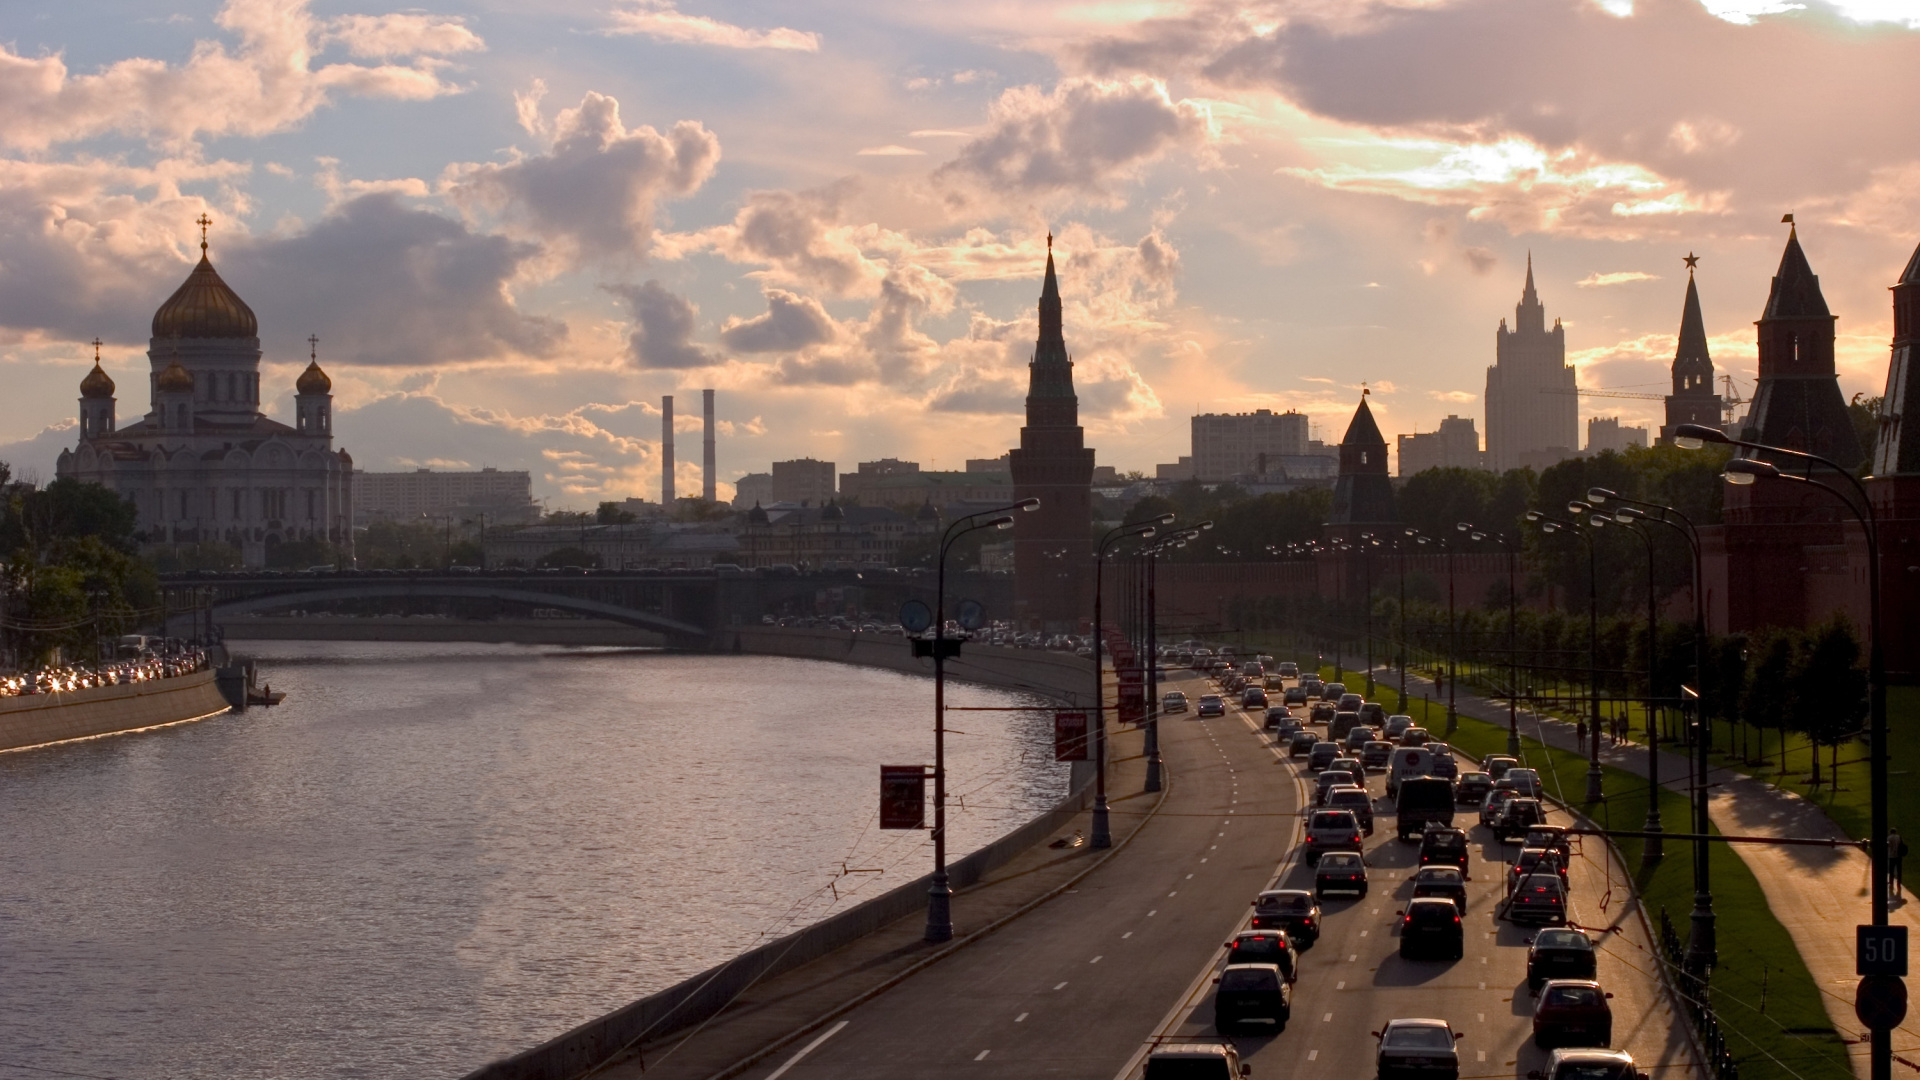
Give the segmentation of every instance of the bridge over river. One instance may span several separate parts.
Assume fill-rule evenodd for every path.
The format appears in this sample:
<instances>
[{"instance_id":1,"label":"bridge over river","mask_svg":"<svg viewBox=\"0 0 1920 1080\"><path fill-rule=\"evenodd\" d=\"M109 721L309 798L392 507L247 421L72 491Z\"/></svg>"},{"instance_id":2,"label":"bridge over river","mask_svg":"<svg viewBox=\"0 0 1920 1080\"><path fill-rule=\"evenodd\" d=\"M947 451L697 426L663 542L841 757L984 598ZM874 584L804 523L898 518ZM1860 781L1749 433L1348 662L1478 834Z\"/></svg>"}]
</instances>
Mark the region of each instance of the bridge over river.
<instances>
[{"instance_id":1,"label":"bridge over river","mask_svg":"<svg viewBox=\"0 0 1920 1080\"><path fill-rule=\"evenodd\" d=\"M862 612L890 614L909 598L933 599L934 577L930 572L893 570L831 571L804 574L727 570L685 571L531 570L452 571L394 570L198 572L164 576L161 583L172 634L190 633L234 616L291 610L378 609L397 611L450 608L474 618L538 608L607 620L657 633L671 647L696 650L726 649L731 645L728 629L758 623L763 615ZM948 600L977 599L998 617L1010 614L1013 600L1010 575L967 571L949 575Z\"/></svg>"}]
</instances>

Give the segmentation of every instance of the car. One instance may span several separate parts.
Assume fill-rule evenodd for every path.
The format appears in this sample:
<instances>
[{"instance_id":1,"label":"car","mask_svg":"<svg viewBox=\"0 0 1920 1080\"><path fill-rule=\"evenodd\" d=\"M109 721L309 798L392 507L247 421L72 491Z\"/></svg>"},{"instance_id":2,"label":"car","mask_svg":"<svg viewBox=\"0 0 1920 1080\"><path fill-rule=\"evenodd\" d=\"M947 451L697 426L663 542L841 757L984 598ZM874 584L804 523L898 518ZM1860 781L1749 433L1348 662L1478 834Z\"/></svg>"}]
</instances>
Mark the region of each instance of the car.
<instances>
[{"instance_id":1,"label":"car","mask_svg":"<svg viewBox=\"0 0 1920 1080\"><path fill-rule=\"evenodd\" d=\"M1489 791L1479 810L1481 824L1490 828L1497 822L1503 811L1506 803L1517 797L1516 793L1511 789L1501 789L1497 787Z\"/></svg>"},{"instance_id":2,"label":"car","mask_svg":"<svg viewBox=\"0 0 1920 1080\"><path fill-rule=\"evenodd\" d=\"M1602 1049L1557 1049L1551 1052L1546 1069L1529 1070L1527 1080L1649 1080L1649 1073L1638 1070L1632 1055L1623 1051Z\"/></svg>"},{"instance_id":3,"label":"car","mask_svg":"<svg viewBox=\"0 0 1920 1080\"><path fill-rule=\"evenodd\" d=\"M1496 837L1503 842L1510 842L1525 835L1528 829L1543 822L1544 812L1538 800L1516 795L1505 803L1491 828Z\"/></svg>"},{"instance_id":4,"label":"car","mask_svg":"<svg viewBox=\"0 0 1920 1080\"><path fill-rule=\"evenodd\" d=\"M1346 710L1340 710L1335 713L1328 726L1329 738L1345 740L1353 737L1352 733L1356 731L1367 733L1361 738L1371 737L1371 729L1360 723L1358 713Z\"/></svg>"},{"instance_id":5,"label":"car","mask_svg":"<svg viewBox=\"0 0 1920 1080\"><path fill-rule=\"evenodd\" d=\"M1301 730L1293 733L1289 740L1288 749L1289 757L1297 757L1308 756L1319 740L1318 734L1310 731Z\"/></svg>"},{"instance_id":6,"label":"car","mask_svg":"<svg viewBox=\"0 0 1920 1080\"><path fill-rule=\"evenodd\" d=\"M1403 960L1427 957L1458 960L1464 957L1464 930L1461 910L1451 898L1437 896L1423 897L1415 896L1401 913L1399 954Z\"/></svg>"},{"instance_id":7,"label":"car","mask_svg":"<svg viewBox=\"0 0 1920 1080\"><path fill-rule=\"evenodd\" d=\"M1384 725L1387 715L1382 704L1375 702L1363 702L1358 710L1362 722L1374 728L1378 728Z\"/></svg>"},{"instance_id":8,"label":"car","mask_svg":"<svg viewBox=\"0 0 1920 1080\"><path fill-rule=\"evenodd\" d=\"M1294 662L1282 662L1278 664L1278 674L1284 678L1295 679L1300 678L1300 669L1298 664Z\"/></svg>"},{"instance_id":9,"label":"car","mask_svg":"<svg viewBox=\"0 0 1920 1080\"><path fill-rule=\"evenodd\" d=\"M1346 771L1355 774L1357 784L1364 786L1364 771L1359 758L1351 753L1345 753L1328 765L1329 769Z\"/></svg>"},{"instance_id":10,"label":"car","mask_svg":"<svg viewBox=\"0 0 1920 1080\"><path fill-rule=\"evenodd\" d=\"M1566 891L1555 875L1533 875L1511 892L1505 904L1504 915L1510 921L1516 923L1536 922L1546 924L1566 924Z\"/></svg>"},{"instance_id":11,"label":"car","mask_svg":"<svg viewBox=\"0 0 1920 1080\"><path fill-rule=\"evenodd\" d=\"M1250 1074L1250 1066L1241 1062L1235 1046L1230 1042L1206 1040L1191 1042L1158 1042L1149 1053L1141 1075L1143 1080L1237 1080Z\"/></svg>"},{"instance_id":12,"label":"car","mask_svg":"<svg viewBox=\"0 0 1920 1080\"><path fill-rule=\"evenodd\" d=\"M1528 942L1527 981L1529 992L1535 992L1548 981L1554 979L1593 979L1597 973L1597 954L1594 944L1583 930L1567 928L1542 930Z\"/></svg>"},{"instance_id":13,"label":"car","mask_svg":"<svg viewBox=\"0 0 1920 1080\"><path fill-rule=\"evenodd\" d=\"M1523 848L1546 848L1559 852L1563 863L1570 863L1572 856L1570 837L1565 826L1540 824L1529 828L1523 841Z\"/></svg>"},{"instance_id":14,"label":"car","mask_svg":"<svg viewBox=\"0 0 1920 1080\"><path fill-rule=\"evenodd\" d=\"M1358 853L1363 850L1363 835L1357 819L1351 811L1322 809L1312 811L1305 826L1306 836L1305 862L1313 867L1324 854L1335 851L1347 851Z\"/></svg>"},{"instance_id":15,"label":"car","mask_svg":"<svg viewBox=\"0 0 1920 1080\"><path fill-rule=\"evenodd\" d=\"M1241 693L1241 705L1243 709L1251 710L1256 709L1265 709L1268 705L1268 693L1260 687L1247 687Z\"/></svg>"},{"instance_id":16,"label":"car","mask_svg":"<svg viewBox=\"0 0 1920 1080\"><path fill-rule=\"evenodd\" d=\"M1518 760L1512 757L1498 754L1488 756L1482 760L1481 767L1492 779L1496 781L1502 778L1508 770L1519 765Z\"/></svg>"},{"instance_id":17,"label":"car","mask_svg":"<svg viewBox=\"0 0 1920 1080\"><path fill-rule=\"evenodd\" d=\"M1278 929L1242 930L1226 943L1228 964L1261 963L1277 965L1288 981L1298 981L1298 954L1286 932Z\"/></svg>"},{"instance_id":18,"label":"car","mask_svg":"<svg viewBox=\"0 0 1920 1080\"><path fill-rule=\"evenodd\" d=\"M1510 768L1501 779L1511 783L1514 789L1526 797L1537 799L1542 797L1542 788L1538 772L1532 768Z\"/></svg>"},{"instance_id":19,"label":"car","mask_svg":"<svg viewBox=\"0 0 1920 1080\"><path fill-rule=\"evenodd\" d=\"M1552 874L1557 877L1563 886L1568 885L1568 867L1556 850L1545 848L1524 848L1510 866L1508 877L1508 891L1531 876Z\"/></svg>"},{"instance_id":20,"label":"car","mask_svg":"<svg viewBox=\"0 0 1920 1080\"><path fill-rule=\"evenodd\" d=\"M1362 787L1356 786L1334 787L1328 792L1324 802L1325 806L1332 809L1345 809L1353 812L1360 824L1365 835L1370 836L1374 833L1374 815L1371 795Z\"/></svg>"},{"instance_id":21,"label":"car","mask_svg":"<svg viewBox=\"0 0 1920 1080\"><path fill-rule=\"evenodd\" d=\"M1342 712L1353 712L1357 714L1364 701L1363 696L1357 693L1349 693L1343 692L1337 699L1338 710Z\"/></svg>"},{"instance_id":22,"label":"car","mask_svg":"<svg viewBox=\"0 0 1920 1080\"><path fill-rule=\"evenodd\" d=\"M1348 729L1341 738L1341 742L1349 754L1359 756L1367 743L1372 737L1371 729L1356 724Z\"/></svg>"},{"instance_id":23,"label":"car","mask_svg":"<svg viewBox=\"0 0 1920 1080\"><path fill-rule=\"evenodd\" d=\"M1186 713L1189 709L1189 701L1187 696L1183 691L1173 690L1162 696L1162 713Z\"/></svg>"},{"instance_id":24,"label":"car","mask_svg":"<svg viewBox=\"0 0 1920 1080\"><path fill-rule=\"evenodd\" d=\"M1403 747L1424 747L1433 740L1427 728L1415 726L1406 729L1399 735L1398 744Z\"/></svg>"},{"instance_id":25,"label":"car","mask_svg":"<svg viewBox=\"0 0 1920 1080\"><path fill-rule=\"evenodd\" d=\"M1214 1028L1223 1035L1238 1030L1251 1023L1270 1025L1275 1033L1285 1028L1290 1017L1292 990L1291 985L1277 965L1269 963L1229 964L1215 980Z\"/></svg>"},{"instance_id":26,"label":"car","mask_svg":"<svg viewBox=\"0 0 1920 1080\"><path fill-rule=\"evenodd\" d=\"M1264 664L1259 659L1242 663L1240 674L1249 679L1257 678L1264 679L1266 673Z\"/></svg>"},{"instance_id":27,"label":"car","mask_svg":"<svg viewBox=\"0 0 1920 1080\"><path fill-rule=\"evenodd\" d=\"M1285 680L1277 674L1269 672L1263 678L1262 684L1264 689L1271 691L1285 691Z\"/></svg>"},{"instance_id":28,"label":"car","mask_svg":"<svg viewBox=\"0 0 1920 1080\"><path fill-rule=\"evenodd\" d=\"M1309 711L1309 722L1315 724L1330 725L1337 715L1337 710L1332 702L1318 701L1311 705Z\"/></svg>"},{"instance_id":29,"label":"car","mask_svg":"<svg viewBox=\"0 0 1920 1080\"><path fill-rule=\"evenodd\" d=\"M1368 739L1361 749L1361 762L1368 771L1385 770L1390 762L1394 748L1392 743L1372 738L1370 733Z\"/></svg>"},{"instance_id":30,"label":"car","mask_svg":"<svg viewBox=\"0 0 1920 1080\"><path fill-rule=\"evenodd\" d=\"M1452 901L1462 916L1467 909L1467 888L1464 876L1458 867L1442 865L1426 865L1417 870L1412 879L1413 885L1412 896L1416 898L1427 897L1438 897Z\"/></svg>"},{"instance_id":31,"label":"car","mask_svg":"<svg viewBox=\"0 0 1920 1080\"><path fill-rule=\"evenodd\" d=\"M1318 676L1310 675L1301 680L1300 686L1312 700L1318 700L1322 697L1325 685Z\"/></svg>"},{"instance_id":32,"label":"car","mask_svg":"<svg viewBox=\"0 0 1920 1080\"><path fill-rule=\"evenodd\" d=\"M1431 742L1425 748L1434 755L1432 775L1439 776L1451 781L1459 775L1459 767L1450 745L1443 742Z\"/></svg>"},{"instance_id":33,"label":"car","mask_svg":"<svg viewBox=\"0 0 1920 1080\"><path fill-rule=\"evenodd\" d=\"M1431 777L1408 777L1400 782L1395 793L1396 836L1403 841L1415 836L1423 836L1428 829L1434 827L1452 828L1454 814L1454 806L1450 784L1442 779Z\"/></svg>"},{"instance_id":34,"label":"car","mask_svg":"<svg viewBox=\"0 0 1920 1080\"><path fill-rule=\"evenodd\" d=\"M1392 1019L1382 1030L1371 1033L1379 1040L1376 1062L1378 1080L1437 1077L1447 1080L1457 1080L1459 1072L1456 1042L1463 1034L1453 1032L1446 1020L1425 1018Z\"/></svg>"},{"instance_id":35,"label":"car","mask_svg":"<svg viewBox=\"0 0 1920 1080\"><path fill-rule=\"evenodd\" d=\"M1224 700L1219 694L1205 694L1199 699L1197 715L1203 718L1211 716L1224 716L1226 711Z\"/></svg>"},{"instance_id":36,"label":"car","mask_svg":"<svg viewBox=\"0 0 1920 1080\"><path fill-rule=\"evenodd\" d=\"M1413 719L1410 715L1398 714L1386 718L1381 735L1385 740L1397 742L1402 734L1414 725Z\"/></svg>"},{"instance_id":37,"label":"car","mask_svg":"<svg viewBox=\"0 0 1920 1080\"><path fill-rule=\"evenodd\" d=\"M1285 889L1263 891L1253 902L1254 912L1251 925L1254 930L1275 929L1283 931L1292 943L1309 946L1316 942L1321 932L1323 915L1317 900L1311 892L1304 890Z\"/></svg>"},{"instance_id":38,"label":"car","mask_svg":"<svg viewBox=\"0 0 1920 1080\"><path fill-rule=\"evenodd\" d=\"M1330 765L1332 761L1341 756L1341 749L1337 743L1328 741L1316 743L1308 755L1308 770L1313 771L1319 771Z\"/></svg>"},{"instance_id":39,"label":"car","mask_svg":"<svg viewBox=\"0 0 1920 1080\"><path fill-rule=\"evenodd\" d=\"M1432 778L1436 756L1424 746L1397 746L1392 751L1388 762L1386 790L1390 797L1396 795L1399 787L1403 781L1414 778ZM1452 803L1451 782L1447 782L1448 803Z\"/></svg>"},{"instance_id":40,"label":"car","mask_svg":"<svg viewBox=\"0 0 1920 1080\"><path fill-rule=\"evenodd\" d=\"M1263 723L1266 729L1275 730L1278 735L1286 735L1300 728L1299 722L1292 712L1283 706L1277 706L1266 709Z\"/></svg>"},{"instance_id":41,"label":"car","mask_svg":"<svg viewBox=\"0 0 1920 1080\"><path fill-rule=\"evenodd\" d=\"M1487 773L1479 771L1462 772L1454 781L1455 801L1460 804L1477 804L1483 801L1492 787L1492 779Z\"/></svg>"},{"instance_id":42,"label":"car","mask_svg":"<svg viewBox=\"0 0 1920 1080\"><path fill-rule=\"evenodd\" d=\"M1357 851L1335 851L1322 854L1316 863L1314 889L1316 897L1323 897L1333 891L1351 891L1363 898L1368 895L1368 874L1362 855Z\"/></svg>"},{"instance_id":43,"label":"car","mask_svg":"<svg viewBox=\"0 0 1920 1080\"><path fill-rule=\"evenodd\" d=\"M1612 1032L1611 993L1605 992L1597 981L1589 980L1550 980L1541 988L1532 1018L1533 1040L1540 1049L1551 1049L1562 1046L1605 1047L1610 1045Z\"/></svg>"},{"instance_id":44,"label":"car","mask_svg":"<svg viewBox=\"0 0 1920 1080\"><path fill-rule=\"evenodd\" d=\"M1458 870L1465 879L1469 874L1470 849L1467 834L1462 830L1454 828L1429 828L1422 833L1418 860L1421 867L1449 867Z\"/></svg>"},{"instance_id":45,"label":"car","mask_svg":"<svg viewBox=\"0 0 1920 1080\"><path fill-rule=\"evenodd\" d=\"M1328 806L1327 799L1330 791L1337 787L1359 786L1361 782L1359 775L1343 769L1327 768L1319 773L1316 782L1315 806Z\"/></svg>"},{"instance_id":46,"label":"car","mask_svg":"<svg viewBox=\"0 0 1920 1080\"><path fill-rule=\"evenodd\" d=\"M1230 674L1222 682L1221 687L1224 692L1230 694L1236 694L1242 691L1246 686L1245 677L1237 674Z\"/></svg>"},{"instance_id":47,"label":"car","mask_svg":"<svg viewBox=\"0 0 1920 1080\"><path fill-rule=\"evenodd\" d=\"M1342 682L1328 682L1322 684L1320 695L1321 699L1336 702L1340 701L1347 693L1346 685Z\"/></svg>"},{"instance_id":48,"label":"car","mask_svg":"<svg viewBox=\"0 0 1920 1080\"><path fill-rule=\"evenodd\" d=\"M1307 705L1308 695L1306 689L1302 686L1296 685L1291 687L1286 687L1283 692L1283 702L1288 705Z\"/></svg>"}]
</instances>

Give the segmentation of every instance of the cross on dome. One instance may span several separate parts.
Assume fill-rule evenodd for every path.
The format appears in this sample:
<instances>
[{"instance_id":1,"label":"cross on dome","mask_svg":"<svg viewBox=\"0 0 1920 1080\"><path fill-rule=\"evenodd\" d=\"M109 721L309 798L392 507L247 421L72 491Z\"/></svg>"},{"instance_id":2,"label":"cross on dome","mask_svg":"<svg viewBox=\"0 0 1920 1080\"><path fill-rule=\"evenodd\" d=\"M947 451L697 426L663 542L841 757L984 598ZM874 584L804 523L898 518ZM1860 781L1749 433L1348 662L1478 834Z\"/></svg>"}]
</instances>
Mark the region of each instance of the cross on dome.
<instances>
[{"instance_id":1,"label":"cross on dome","mask_svg":"<svg viewBox=\"0 0 1920 1080\"><path fill-rule=\"evenodd\" d=\"M203 212L194 222L201 227L202 237L201 245L203 252L208 248L207 237L207 232L208 228L212 223L210 216Z\"/></svg>"}]
</instances>

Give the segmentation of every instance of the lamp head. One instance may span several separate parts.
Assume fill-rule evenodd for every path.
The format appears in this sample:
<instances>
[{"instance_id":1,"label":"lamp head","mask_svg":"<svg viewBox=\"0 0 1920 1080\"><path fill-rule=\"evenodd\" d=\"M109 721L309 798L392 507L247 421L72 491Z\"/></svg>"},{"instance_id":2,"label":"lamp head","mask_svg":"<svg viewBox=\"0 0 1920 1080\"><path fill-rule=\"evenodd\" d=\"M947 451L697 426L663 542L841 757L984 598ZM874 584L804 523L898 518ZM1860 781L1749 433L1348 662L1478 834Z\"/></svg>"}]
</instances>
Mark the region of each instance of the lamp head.
<instances>
[{"instance_id":1,"label":"lamp head","mask_svg":"<svg viewBox=\"0 0 1920 1080\"><path fill-rule=\"evenodd\" d=\"M1199 523L1195 528L1200 531L1204 531L1211 530L1214 526L1214 522L1209 519Z\"/></svg>"},{"instance_id":2,"label":"lamp head","mask_svg":"<svg viewBox=\"0 0 1920 1080\"><path fill-rule=\"evenodd\" d=\"M1470 534L1470 539L1477 542L1486 539L1486 534L1476 531L1475 531Z\"/></svg>"},{"instance_id":3,"label":"lamp head","mask_svg":"<svg viewBox=\"0 0 1920 1080\"><path fill-rule=\"evenodd\" d=\"M1570 500L1567 505L1567 511L1576 516L1593 509L1592 504L1582 500Z\"/></svg>"},{"instance_id":4,"label":"lamp head","mask_svg":"<svg viewBox=\"0 0 1920 1080\"><path fill-rule=\"evenodd\" d=\"M1544 515L1538 511L1526 511L1525 518L1527 521L1536 523L1541 521Z\"/></svg>"},{"instance_id":5,"label":"lamp head","mask_svg":"<svg viewBox=\"0 0 1920 1080\"><path fill-rule=\"evenodd\" d=\"M1026 512L1037 511L1040 507L1040 500L1036 497L1031 497L1020 501L1016 504L1021 511Z\"/></svg>"},{"instance_id":6,"label":"lamp head","mask_svg":"<svg viewBox=\"0 0 1920 1080\"><path fill-rule=\"evenodd\" d=\"M1150 527L1136 534L1142 539L1151 539L1157 534L1157 528Z\"/></svg>"},{"instance_id":7,"label":"lamp head","mask_svg":"<svg viewBox=\"0 0 1920 1080\"><path fill-rule=\"evenodd\" d=\"M1681 424L1674 429L1674 443L1684 449L1697 449L1708 443L1726 444L1732 441L1722 429L1698 424Z\"/></svg>"},{"instance_id":8,"label":"lamp head","mask_svg":"<svg viewBox=\"0 0 1920 1080\"><path fill-rule=\"evenodd\" d=\"M1153 520L1159 525L1171 525L1175 520L1177 516L1173 513L1169 512L1161 515Z\"/></svg>"},{"instance_id":9,"label":"lamp head","mask_svg":"<svg viewBox=\"0 0 1920 1080\"><path fill-rule=\"evenodd\" d=\"M1586 520L1590 528L1602 528L1611 520L1607 515L1595 513Z\"/></svg>"},{"instance_id":10,"label":"lamp head","mask_svg":"<svg viewBox=\"0 0 1920 1080\"><path fill-rule=\"evenodd\" d=\"M1464 522L1458 522L1455 527L1457 532L1466 533L1473 533L1473 527L1470 523Z\"/></svg>"},{"instance_id":11,"label":"lamp head","mask_svg":"<svg viewBox=\"0 0 1920 1080\"><path fill-rule=\"evenodd\" d=\"M1764 478L1777 478L1781 475L1778 469L1770 463L1756 459L1736 458L1728 462L1721 475L1726 482L1739 486L1749 486Z\"/></svg>"},{"instance_id":12,"label":"lamp head","mask_svg":"<svg viewBox=\"0 0 1920 1080\"><path fill-rule=\"evenodd\" d=\"M1542 531L1550 534L1559 532L1559 525L1555 522L1551 521L1547 521L1542 524Z\"/></svg>"},{"instance_id":13,"label":"lamp head","mask_svg":"<svg viewBox=\"0 0 1920 1080\"><path fill-rule=\"evenodd\" d=\"M994 519L988 523L991 527L1002 530L1011 529L1014 525L1014 519L1009 515L1005 515Z\"/></svg>"},{"instance_id":14,"label":"lamp head","mask_svg":"<svg viewBox=\"0 0 1920 1080\"><path fill-rule=\"evenodd\" d=\"M1618 494L1612 490L1601 487L1590 487L1587 493L1587 501L1595 505L1601 505L1611 498L1618 498Z\"/></svg>"}]
</instances>

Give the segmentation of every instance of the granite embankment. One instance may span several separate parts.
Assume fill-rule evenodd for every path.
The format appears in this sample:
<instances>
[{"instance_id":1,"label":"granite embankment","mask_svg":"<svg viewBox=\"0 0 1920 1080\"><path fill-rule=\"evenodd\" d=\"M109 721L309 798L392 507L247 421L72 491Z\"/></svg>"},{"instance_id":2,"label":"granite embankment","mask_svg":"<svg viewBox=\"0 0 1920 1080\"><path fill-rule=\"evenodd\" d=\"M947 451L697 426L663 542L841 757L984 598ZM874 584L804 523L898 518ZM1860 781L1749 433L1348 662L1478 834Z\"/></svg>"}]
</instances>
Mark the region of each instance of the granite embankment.
<instances>
[{"instance_id":1,"label":"granite embankment","mask_svg":"<svg viewBox=\"0 0 1920 1080\"><path fill-rule=\"evenodd\" d=\"M719 649L723 651L823 660L928 675L933 671L932 659L914 657L907 639L883 634L747 625L723 631ZM1092 706L1093 686L1091 660L1058 651L1002 648L966 643L960 656L946 663L948 678L1010 689L1031 691L1068 705Z\"/></svg>"},{"instance_id":2,"label":"granite embankment","mask_svg":"<svg viewBox=\"0 0 1920 1080\"><path fill-rule=\"evenodd\" d=\"M207 670L175 677L83 689L59 693L0 698L0 752L200 719L229 709L217 685L215 671Z\"/></svg>"}]
</instances>

